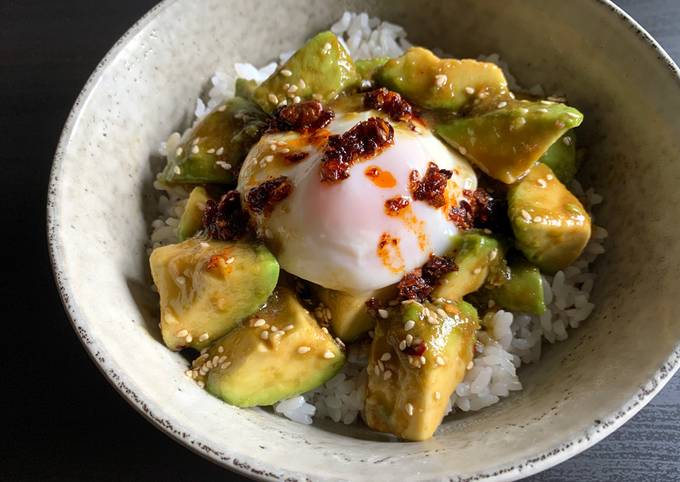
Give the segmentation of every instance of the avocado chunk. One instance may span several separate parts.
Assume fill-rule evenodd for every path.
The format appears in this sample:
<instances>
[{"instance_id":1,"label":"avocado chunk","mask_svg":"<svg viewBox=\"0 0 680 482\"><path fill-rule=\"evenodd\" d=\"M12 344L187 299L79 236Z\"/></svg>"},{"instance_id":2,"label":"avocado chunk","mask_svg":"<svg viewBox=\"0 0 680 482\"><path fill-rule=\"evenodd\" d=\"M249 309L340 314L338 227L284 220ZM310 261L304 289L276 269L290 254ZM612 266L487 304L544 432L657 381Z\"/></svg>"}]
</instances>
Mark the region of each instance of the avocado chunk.
<instances>
[{"instance_id":1,"label":"avocado chunk","mask_svg":"<svg viewBox=\"0 0 680 482\"><path fill-rule=\"evenodd\" d=\"M430 51L420 47L409 48L401 57L390 60L376 72L376 79L379 84L399 93L420 107L439 110L443 109L456 112L465 107L472 105L476 99L495 98L505 98L508 94L507 82L501 69L494 64L470 59L441 59Z\"/></svg>"},{"instance_id":2,"label":"avocado chunk","mask_svg":"<svg viewBox=\"0 0 680 482\"><path fill-rule=\"evenodd\" d=\"M216 342L209 350L194 361L192 375L197 380L204 383L207 391L233 405L246 407L271 405L281 400L290 398L318 387L338 373L345 361L344 353L327 332L320 327L308 311L304 309L290 289L279 286L264 307L243 324Z\"/></svg>"},{"instance_id":3,"label":"avocado chunk","mask_svg":"<svg viewBox=\"0 0 680 482\"><path fill-rule=\"evenodd\" d=\"M476 232L470 232L459 236L456 240L452 253L456 264L457 270L448 273L441 277L437 286L432 293L432 299L441 298L451 300L459 300L464 296L480 289L488 279L490 284L499 284L505 281L504 247L499 240L491 236Z\"/></svg>"},{"instance_id":4,"label":"avocado chunk","mask_svg":"<svg viewBox=\"0 0 680 482\"><path fill-rule=\"evenodd\" d=\"M195 235L202 227L202 221L203 213L207 201L211 199L205 188L201 186L197 186L191 191L178 225L178 237L181 242Z\"/></svg>"},{"instance_id":5,"label":"avocado chunk","mask_svg":"<svg viewBox=\"0 0 680 482\"><path fill-rule=\"evenodd\" d=\"M243 99L251 100L253 96L254 92L257 87L257 82L254 80L250 80L242 78L237 78L235 82L235 96L245 98Z\"/></svg>"},{"instance_id":6,"label":"avocado chunk","mask_svg":"<svg viewBox=\"0 0 680 482\"><path fill-rule=\"evenodd\" d=\"M327 102L332 100L345 90L354 87L359 83L360 79L353 61L347 51L332 32L326 31L319 34L312 38L302 47L278 70L255 89L253 97L263 110L271 114L281 102L292 103L296 101L315 99L323 102Z\"/></svg>"},{"instance_id":7,"label":"avocado chunk","mask_svg":"<svg viewBox=\"0 0 680 482\"><path fill-rule=\"evenodd\" d=\"M483 171L490 176L507 184L512 184L525 175L549 148L568 130L580 125L584 116L577 110L562 104L544 101L535 102L523 100L501 100L492 110L468 117L445 120L436 124L435 130L438 135L472 161Z\"/></svg>"},{"instance_id":8,"label":"avocado chunk","mask_svg":"<svg viewBox=\"0 0 680 482\"><path fill-rule=\"evenodd\" d=\"M238 168L252 146L258 139L265 125L266 116L254 103L240 97L234 97L218 107L199 122L193 129L186 141L174 152L168 153L168 163L162 174L162 178L169 183L185 183L194 184L207 183L230 184L235 183Z\"/></svg>"},{"instance_id":9,"label":"avocado chunk","mask_svg":"<svg viewBox=\"0 0 680 482\"><path fill-rule=\"evenodd\" d=\"M312 290L314 294L331 313L329 324L334 334L344 342L353 342L375 326L375 318L368 313L366 302L372 298L385 302L396 296L396 289L392 286L364 294L357 295L329 289L314 284Z\"/></svg>"},{"instance_id":10,"label":"avocado chunk","mask_svg":"<svg viewBox=\"0 0 680 482\"><path fill-rule=\"evenodd\" d=\"M367 392L363 414L368 427L383 432L390 432L405 440L424 440L430 438L443 419L449 399L455 388L463 379L468 365L472 359L479 321L476 310L469 304L461 300L453 302L419 304L414 302L392 309L389 319L378 319L369 358Z\"/></svg>"},{"instance_id":11,"label":"avocado chunk","mask_svg":"<svg viewBox=\"0 0 680 482\"><path fill-rule=\"evenodd\" d=\"M544 295L541 274L537 267L524 260L510 262L509 269L509 279L499 286L483 290L479 296L486 301L493 300L496 306L509 311L528 313L539 315L545 311Z\"/></svg>"},{"instance_id":12,"label":"avocado chunk","mask_svg":"<svg viewBox=\"0 0 680 482\"><path fill-rule=\"evenodd\" d=\"M382 67L386 63L391 59L388 57L375 57L373 58L356 60L355 63L356 68L359 75L362 80L372 80L378 69Z\"/></svg>"},{"instance_id":13,"label":"avocado chunk","mask_svg":"<svg viewBox=\"0 0 680 482\"><path fill-rule=\"evenodd\" d=\"M150 255L151 274L160 296L161 320L161 331L164 342L171 350L179 350L185 347L200 349L232 330L240 321L258 310L275 288L279 272L279 266L275 258L264 245L241 242L225 242L192 238L181 243L157 248Z\"/></svg>"},{"instance_id":14,"label":"avocado chunk","mask_svg":"<svg viewBox=\"0 0 680 482\"><path fill-rule=\"evenodd\" d=\"M542 271L551 274L568 266L578 258L588 242L591 234L591 219L581 203L555 176L551 169L546 164L537 164L524 179L509 188L508 195L508 213L515 238L516 247L534 264Z\"/></svg>"},{"instance_id":15,"label":"avocado chunk","mask_svg":"<svg viewBox=\"0 0 680 482\"><path fill-rule=\"evenodd\" d=\"M573 131L567 131L562 137L552 144L539 161L549 166L560 181L566 184L573 180L578 169L576 150L576 139Z\"/></svg>"}]
</instances>

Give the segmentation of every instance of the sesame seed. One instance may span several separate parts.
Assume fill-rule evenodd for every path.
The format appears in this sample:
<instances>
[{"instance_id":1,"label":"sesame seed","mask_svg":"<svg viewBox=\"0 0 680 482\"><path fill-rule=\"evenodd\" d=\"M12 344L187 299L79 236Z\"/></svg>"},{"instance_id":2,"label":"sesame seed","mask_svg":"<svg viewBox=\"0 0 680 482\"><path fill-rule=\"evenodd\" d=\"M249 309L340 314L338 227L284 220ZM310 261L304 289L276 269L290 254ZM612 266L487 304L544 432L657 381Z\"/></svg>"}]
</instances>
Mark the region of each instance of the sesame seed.
<instances>
[{"instance_id":1,"label":"sesame seed","mask_svg":"<svg viewBox=\"0 0 680 482\"><path fill-rule=\"evenodd\" d=\"M220 156L224 153L224 147L219 147L216 152L217 155Z\"/></svg>"},{"instance_id":2,"label":"sesame seed","mask_svg":"<svg viewBox=\"0 0 680 482\"><path fill-rule=\"evenodd\" d=\"M198 154L200 150L198 146L196 145L194 145L191 150L192 153L194 154Z\"/></svg>"},{"instance_id":3,"label":"sesame seed","mask_svg":"<svg viewBox=\"0 0 680 482\"><path fill-rule=\"evenodd\" d=\"M255 327L263 326L266 322L266 320L260 318L254 321L253 325Z\"/></svg>"},{"instance_id":4,"label":"sesame seed","mask_svg":"<svg viewBox=\"0 0 680 482\"><path fill-rule=\"evenodd\" d=\"M201 138L199 137L197 137L193 139L192 144L193 145L197 145L199 142Z\"/></svg>"},{"instance_id":5,"label":"sesame seed","mask_svg":"<svg viewBox=\"0 0 680 482\"><path fill-rule=\"evenodd\" d=\"M391 358L391 353L387 352L384 352L380 359L382 361L389 361Z\"/></svg>"},{"instance_id":6,"label":"sesame seed","mask_svg":"<svg viewBox=\"0 0 680 482\"><path fill-rule=\"evenodd\" d=\"M525 108L518 108L519 112L525 115L529 113L529 109Z\"/></svg>"},{"instance_id":7,"label":"sesame seed","mask_svg":"<svg viewBox=\"0 0 680 482\"><path fill-rule=\"evenodd\" d=\"M437 74L439 75L435 75L435 81L436 85L440 88L446 85L448 78L446 75L442 74Z\"/></svg>"},{"instance_id":8,"label":"sesame seed","mask_svg":"<svg viewBox=\"0 0 680 482\"><path fill-rule=\"evenodd\" d=\"M324 333L329 334L330 334L328 329L326 328L328 327L321 327L321 329Z\"/></svg>"},{"instance_id":9,"label":"sesame seed","mask_svg":"<svg viewBox=\"0 0 680 482\"><path fill-rule=\"evenodd\" d=\"M543 188L547 187L547 182L543 179L539 179L538 178L537 183L541 188Z\"/></svg>"},{"instance_id":10,"label":"sesame seed","mask_svg":"<svg viewBox=\"0 0 680 482\"><path fill-rule=\"evenodd\" d=\"M493 308L495 305L496 304L494 300L492 299L490 299L487 304L488 308Z\"/></svg>"},{"instance_id":11,"label":"sesame seed","mask_svg":"<svg viewBox=\"0 0 680 482\"><path fill-rule=\"evenodd\" d=\"M221 105L218 109L219 112L224 112L226 109L226 105Z\"/></svg>"},{"instance_id":12,"label":"sesame seed","mask_svg":"<svg viewBox=\"0 0 680 482\"><path fill-rule=\"evenodd\" d=\"M474 366L474 362L472 361L470 361L466 367L467 370L471 370Z\"/></svg>"},{"instance_id":13,"label":"sesame seed","mask_svg":"<svg viewBox=\"0 0 680 482\"><path fill-rule=\"evenodd\" d=\"M224 352L224 348L221 346L219 346L217 350L219 352L217 353L222 353Z\"/></svg>"},{"instance_id":14,"label":"sesame seed","mask_svg":"<svg viewBox=\"0 0 680 482\"><path fill-rule=\"evenodd\" d=\"M288 93L294 93L298 90L298 86L294 84L292 86L291 84L287 90Z\"/></svg>"},{"instance_id":15,"label":"sesame seed","mask_svg":"<svg viewBox=\"0 0 680 482\"><path fill-rule=\"evenodd\" d=\"M274 104L278 104L279 101L276 95L272 93L271 92L268 96L268 100L272 103Z\"/></svg>"},{"instance_id":16,"label":"sesame seed","mask_svg":"<svg viewBox=\"0 0 680 482\"><path fill-rule=\"evenodd\" d=\"M380 374L380 369L378 365L376 365L378 364L374 365L374 369L373 370L376 376L379 376Z\"/></svg>"},{"instance_id":17,"label":"sesame seed","mask_svg":"<svg viewBox=\"0 0 680 482\"><path fill-rule=\"evenodd\" d=\"M384 371L385 370L384 365L384 363L380 360L378 360L377 362L378 368L379 366L380 371Z\"/></svg>"},{"instance_id":18,"label":"sesame seed","mask_svg":"<svg viewBox=\"0 0 680 482\"><path fill-rule=\"evenodd\" d=\"M522 209L520 212L521 215L523 219L529 222L532 220L531 215L526 210Z\"/></svg>"},{"instance_id":19,"label":"sesame seed","mask_svg":"<svg viewBox=\"0 0 680 482\"><path fill-rule=\"evenodd\" d=\"M205 341L209 339L209 335L208 333L204 333L200 335L198 340L201 342Z\"/></svg>"},{"instance_id":20,"label":"sesame seed","mask_svg":"<svg viewBox=\"0 0 680 482\"><path fill-rule=\"evenodd\" d=\"M407 331L411 330L415 325L415 321L411 320L407 320L404 325L404 330Z\"/></svg>"},{"instance_id":21,"label":"sesame seed","mask_svg":"<svg viewBox=\"0 0 680 482\"><path fill-rule=\"evenodd\" d=\"M189 369L184 372L187 377L193 378L193 371L190 369Z\"/></svg>"},{"instance_id":22,"label":"sesame seed","mask_svg":"<svg viewBox=\"0 0 680 482\"><path fill-rule=\"evenodd\" d=\"M399 347L400 351L404 351L406 348L406 342L407 341L403 340L399 343Z\"/></svg>"},{"instance_id":23,"label":"sesame seed","mask_svg":"<svg viewBox=\"0 0 680 482\"><path fill-rule=\"evenodd\" d=\"M210 247L209 243L205 242L201 242L199 243L200 247L201 247L205 249Z\"/></svg>"},{"instance_id":24,"label":"sesame seed","mask_svg":"<svg viewBox=\"0 0 680 482\"><path fill-rule=\"evenodd\" d=\"M288 69L283 69L279 72L285 77L289 77L292 76L292 72Z\"/></svg>"},{"instance_id":25,"label":"sesame seed","mask_svg":"<svg viewBox=\"0 0 680 482\"><path fill-rule=\"evenodd\" d=\"M273 155L268 155L263 158L263 161L269 163L273 161L274 157Z\"/></svg>"},{"instance_id":26,"label":"sesame seed","mask_svg":"<svg viewBox=\"0 0 680 482\"><path fill-rule=\"evenodd\" d=\"M223 370L228 369L232 362L227 362L225 363L224 363L219 367Z\"/></svg>"},{"instance_id":27,"label":"sesame seed","mask_svg":"<svg viewBox=\"0 0 680 482\"><path fill-rule=\"evenodd\" d=\"M272 143L269 145L269 149L272 151L276 151L278 147L276 144Z\"/></svg>"},{"instance_id":28,"label":"sesame seed","mask_svg":"<svg viewBox=\"0 0 680 482\"><path fill-rule=\"evenodd\" d=\"M232 255L232 257L227 258L225 261L226 264L232 264L235 260L235 259Z\"/></svg>"},{"instance_id":29,"label":"sesame seed","mask_svg":"<svg viewBox=\"0 0 680 482\"><path fill-rule=\"evenodd\" d=\"M332 49L332 45L328 42L326 42L323 47L322 49L322 53L324 54L328 54L331 50Z\"/></svg>"},{"instance_id":30,"label":"sesame seed","mask_svg":"<svg viewBox=\"0 0 680 482\"><path fill-rule=\"evenodd\" d=\"M183 152L183 148L181 146L177 148L175 152L176 154L176 156L181 156Z\"/></svg>"},{"instance_id":31,"label":"sesame seed","mask_svg":"<svg viewBox=\"0 0 680 482\"><path fill-rule=\"evenodd\" d=\"M386 370L384 373L383 378L385 380L389 380L392 376L392 372L390 370Z\"/></svg>"},{"instance_id":32,"label":"sesame seed","mask_svg":"<svg viewBox=\"0 0 680 482\"><path fill-rule=\"evenodd\" d=\"M410 346L413 342L413 336L411 334L407 334L405 338L405 340L406 344Z\"/></svg>"},{"instance_id":33,"label":"sesame seed","mask_svg":"<svg viewBox=\"0 0 680 482\"><path fill-rule=\"evenodd\" d=\"M204 388L205 387L205 383L204 382L199 380L197 383L200 388Z\"/></svg>"},{"instance_id":34,"label":"sesame seed","mask_svg":"<svg viewBox=\"0 0 680 482\"><path fill-rule=\"evenodd\" d=\"M473 95L475 93L475 89L473 87L469 86L468 86L463 90L469 95Z\"/></svg>"},{"instance_id":35,"label":"sesame seed","mask_svg":"<svg viewBox=\"0 0 680 482\"><path fill-rule=\"evenodd\" d=\"M179 338L183 338L187 336L189 332L185 329L182 329L176 333L176 336Z\"/></svg>"},{"instance_id":36,"label":"sesame seed","mask_svg":"<svg viewBox=\"0 0 680 482\"><path fill-rule=\"evenodd\" d=\"M214 154L216 150L215 148L211 148L207 150L207 153L210 154Z\"/></svg>"},{"instance_id":37,"label":"sesame seed","mask_svg":"<svg viewBox=\"0 0 680 482\"><path fill-rule=\"evenodd\" d=\"M260 333L260 338L264 340L267 340L269 337L269 331L265 330Z\"/></svg>"},{"instance_id":38,"label":"sesame seed","mask_svg":"<svg viewBox=\"0 0 680 482\"><path fill-rule=\"evenodd\" d=\"M502 108L506 107L507 106L507 102L506 101L502 101L500 102L499 102L497 106L499 109Z\"/></svg>"},{"instance_id":39,"label":"sesame seed","mask_svg":"<svg viewBox=\"0 0 680 482\"><path fill-rule=\"evenodd\" d=\"M550 181L554 179L554 176L551 174L547 174L546 177L547 180Z\"/></svg>"},{"instance_id":40,"label":"sesame seed","mask_svg":"<svg viewBox=\"0 0 680 482\"><path fill-rule=\"evenodd\" d=\"M311 348L307 346L300 346L297 350L298 353L300 354L304 354L312 350L311 349Z\"/></svg>"},{"instance_id":41,"label":"sesame seed","mask_svg":"<svg viewBox=\"0 0 680 482\"><path fill-rule=\"evenodd\" d=\"M306 83L302 77L299 81L299 86L302 90L303 89L306 87Z\"/></svg>"},{"instance_id":42,"label":"sesame seed","mask_svg":"<svg viewBox=\"0 0 680 482\"><path fill-rule=\"evenodd\" d=\"M277 332L278 330L279 329L275 326L271 326L271 329L270 327L271 332Z\"/></svg>"},{"instance_id":43,"label":"sesame seed","mask_svg":"<svg viewBox=\"0 0 680 482\"><path fill-rule=\"evenodd\" d=\"M473 274L477 274L481 273L482 269L481 267L477 267L473 270Z\"/></svg>"},{"instance_id":44,"label":"sesame seed","mask_svg":"<svg viewBox=\"0 0 680 482\"><path fill-rule=\"evenodd\" d=\"M445 365L445 361L443 357L439 356L437 356L436 359L436 364L441 366Z\"/></svg>"},{"instance_id":45,"label":"sesame seed","mask_svg":"<svg viewBox=\"0 0 680 482\"><path fill-rule=\"evenodd\" d=\"M284 148L279 151L284 154L291 152L290 151L290 149L288 148Z\"/></svg>"},{"instance_id":46,"label":"sesame seed","mask_svg":"<svg viewBox=\"0 0 680 482\"><path fill-rule=\"evenodd\" d=\"M424 355L421 355L419 359L419 360L421 364L421 365L425 365L427 360L426 359Z\"/></svg>"},{"instance_id":47,"label":"sesame seed","mask_svg":"<svg viewBox=\"0 0 680 482\"><path fill-rule=\"evenodd\" d=\"M389 314L389 313L387 310L383 309L378 309L378 313L380 317L384 319L388 318Z\"/></svg>"},{"instance_id":48,"label":"sesame seed","mask_svg":"<svg viewBox=\"0 0 680 482\"><path fill-rule=\"evenodd\" d=\"M226 170L230 170L232 168L231 164L227 163L223 161L217 161L216 164Z\"/></svg>"},{"instance_id":49,"label":"sesame seed","mask_svg":"<svg viewBox=\"0 0 680 482\"><path fill-rule=\"evenodd\" d=\"M191 343L193 339L192 335L190 334L188 334L185 339L186 343Z\"/></svg>"},{"instance_id":50,"label":"sesame seed","mask_svg":"<svg viewBox=\"0 0 680 482\"><path fill-rule=\"evenodd\" d=\"M435 400L440 400L441 396L440 392L435 390L434 395Z\"/></svg>"},{"instance_id":51,"label":"sesame seed","mask_svg":"<svg viewBox=\"0 0 680 482\"><path fill-rule=\"evenodd\" d=\"M570 146L572 143L572 138L570 137L563 137L562 141L565 145Z\"/></svg>"},{"instance_id":52,"label":"sesame seed","mask_svg":"<svg viewBox=\"0 0 680 482\"><path fill-rule=\"evenodd\" d=\"M284 331L289 331L293 329L294 327L293 323L288 325L283 328Z\"/></svg>"},{"instance_id":53,"label":"sesame seed","mask_svg":"<svg viewBox=\"0 0 680 482\"><path fill-rule=\"evenodd\" d=\"M543 218L540 216L536 216L533 218L533 222L538 223L542 222Z\"/></svg>"},{"instance_id":54,"label":"sesame seed","mask_svg":"<svg viewBox=\"0 0 680 482\"><path fill-rule=\"evenodd\" d=\"M464 155L467 154L467 150L466 148L462 146L458 146L458 149L460 153Z\"/></svg>"},{"instance_id":55,"label":"sesame seed","mask_svg":"<svg viewBox=\"0 0 680 482\"><path fill-rule=\"evenodd\" d=\"M412 404L410 403L406 403L405 408L406 411L409 416L412 416L414 412L414 408Z\"/></svg>"},{"instance_id":56,"label":"sesame seed","mask_svg":"<svg viewBox=\"0 0 680 482\"><path fill-rule=\"evenodd\" d=\"M323 356L326 359L330 359L335 358L335 354L334 353L330 351L326 351Z\"/></svg>"},{"instance_id":57,"label":"sesame seed","mask_svg":"<svg viewBox=\"0 0 680 482\"><path fill-rule=\"evenodd\" d=\"M293 101L296 105L297 104L301 102L301 97L297 96L296 95L293 99Z\"/></svg>"},{"instance_id":58,"label":"sesame seed","mask_svg":"<svg viewBox=\"0 0 680 482\"><path fill-rule=\"evenodd\" d=\"M344 342L338 337L336 337L335 340L338 345L344 348L345 346Z\"/></svg>"}]
</instances>

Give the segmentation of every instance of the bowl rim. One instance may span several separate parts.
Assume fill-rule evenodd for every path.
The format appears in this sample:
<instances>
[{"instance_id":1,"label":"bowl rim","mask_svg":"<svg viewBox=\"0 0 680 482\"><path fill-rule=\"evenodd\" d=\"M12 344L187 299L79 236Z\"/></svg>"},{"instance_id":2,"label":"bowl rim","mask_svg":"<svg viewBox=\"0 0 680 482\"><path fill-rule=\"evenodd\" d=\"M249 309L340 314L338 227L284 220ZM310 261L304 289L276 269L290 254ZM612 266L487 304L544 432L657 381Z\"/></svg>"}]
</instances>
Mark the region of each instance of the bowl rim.
<instances>
[{"instance_id":1,"label":"bowl rim","mask_svg":"<svg viewBox=\"0 0 680 482\"><path fill-rule=\"evenodd\" d=\"M201 441L201 436L175 430L171 421L165 418L164 408L148 402L136 393L144 393L118 367L105 356L107 351L97 340L88 334L87 321L82 315L77 303L71 295L70 282L64 271L59 253L62 246L58 235L60 231L58 193L60 180L59 175L65 152L72 136L83 107L97 85L103 73L132 38L171 5L182 0L163 0L151 9L130 27L116 42L97 65L83 87L67 117L54 156L49 178L46 208L46 216L48 251L51 267L60 298L68 319L91 360L112 386L131 406L154 426L168 437L206 459L224 468L256 480L276 480L278 473L294 481L300 475L318 478L318 474L290 472L271 465L263 459L244 457L237 459L231 454L212 448ZM573 436L571 440L559 443L549 449L517 461L495 467L492 472L481 471L457 480L514 480L540 472L559 464L591 447L612 433L640 411L665 385L680 368L680 339L667 358L644 385L616 411L601 420L597 420L581 433ZM667 70L680 89L680 69L668 54L652 36L625 11L610 0L589 0L597 6L608 9L624 25L634 31L638 38L665 66Z\"/></svg>"}]
</instances>

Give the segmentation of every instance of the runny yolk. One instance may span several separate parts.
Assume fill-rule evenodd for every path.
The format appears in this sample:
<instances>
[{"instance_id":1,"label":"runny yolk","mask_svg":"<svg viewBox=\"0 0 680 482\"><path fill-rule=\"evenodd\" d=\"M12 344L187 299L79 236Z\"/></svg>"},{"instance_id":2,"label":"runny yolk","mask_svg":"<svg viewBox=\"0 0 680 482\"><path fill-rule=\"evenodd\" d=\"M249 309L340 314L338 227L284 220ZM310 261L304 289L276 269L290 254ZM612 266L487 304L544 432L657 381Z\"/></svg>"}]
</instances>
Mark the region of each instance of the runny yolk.
<instances>
[{"instance_id":1,"label":"runny yolk","mask_svg":"<svg viewBox=\"0 0 680 482\"><path fill-rule=\"evenodd\" d=\"M391 188L396 186L396 179L389 171L385 171L378 167L374 166L370 166L365 170L365 174L377 187L384 188Z\"/></svg>"}]
</instances>

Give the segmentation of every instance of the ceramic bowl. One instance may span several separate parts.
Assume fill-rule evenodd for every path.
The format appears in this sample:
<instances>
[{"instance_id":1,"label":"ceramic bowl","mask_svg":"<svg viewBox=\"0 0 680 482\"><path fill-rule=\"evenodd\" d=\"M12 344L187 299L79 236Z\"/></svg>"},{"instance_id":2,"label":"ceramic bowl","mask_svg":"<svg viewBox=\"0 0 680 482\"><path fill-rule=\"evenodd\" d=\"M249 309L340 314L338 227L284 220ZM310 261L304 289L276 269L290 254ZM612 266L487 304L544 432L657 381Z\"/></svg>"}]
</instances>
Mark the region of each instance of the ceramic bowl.
<instances>
[{"instance_id":1,"label":"ceramic bowl","mask_svg":"<svg viewBox=\"0 0 680 482\"><path fill-rule=\"evenodd\" d=\"M303 0L179 0L162 2L134 26L108 53L82 91L66 124L54 162L49 192L49 241L54 270L64 304L83 343L104 374L135 409L176 440L218 464L255 478L297 480L497 480L521 477L552 466L589 447L625 422L656 394L680 365L680 280L680 161L680 122L680 80L676 66L639 26L609 2L593 0L482 0L360 1L310 2ZM609 230L608 251L595 265L599 276L593 295L597 306L591 317L564 342L547 347L541 362L521 369L524 390L485 410L447 420L435 438L423 443L387 443L361 429L298 425L263 410L238 410L205 393L185 376L186 361L159 343L156 301L150 292L145 243L156 204L151 185L156 168L150 160L168 133L185 125L197 96L215 68L243 61L261 64L330 25L346 9L365 11L405 26L413 42L464 56L500 52L523 85L543 84L550 91L563 91L587 116L580 136L590 150L582 178L606 197L596 217Z\"/></svg>"}]
</instances>

